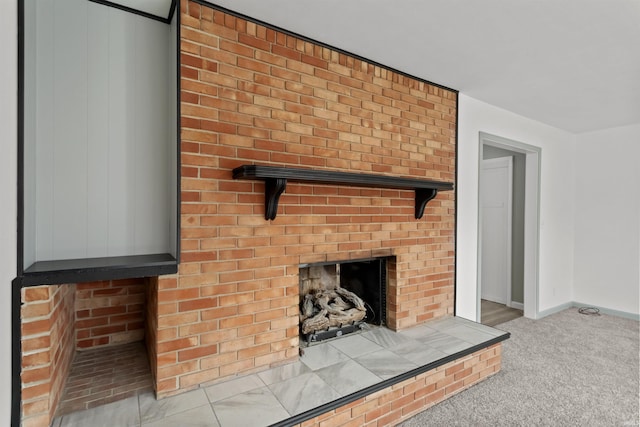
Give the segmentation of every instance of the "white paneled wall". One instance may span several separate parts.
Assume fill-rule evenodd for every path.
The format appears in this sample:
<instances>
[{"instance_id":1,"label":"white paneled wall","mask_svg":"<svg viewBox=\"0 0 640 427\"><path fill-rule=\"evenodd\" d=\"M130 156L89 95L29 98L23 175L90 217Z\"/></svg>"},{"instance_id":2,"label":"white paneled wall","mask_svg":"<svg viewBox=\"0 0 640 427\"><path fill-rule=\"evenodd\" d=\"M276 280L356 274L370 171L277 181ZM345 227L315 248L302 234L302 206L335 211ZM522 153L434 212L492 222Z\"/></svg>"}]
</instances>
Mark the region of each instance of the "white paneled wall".
<instances>
[{"instance_id":1,"label":"white paneled wall","mask_svg":"<svg viewBox=\"0 0 640 427\"><path fill-rule=\"evenodd\" d=\"M25 268L35 261L71 259L173 252L171 223L175 222L176 202L176 166L169 167L176 151L175 112L175 43L170 25L84 0L26 0L25 12Z\"/></svg>"}]
</instances>

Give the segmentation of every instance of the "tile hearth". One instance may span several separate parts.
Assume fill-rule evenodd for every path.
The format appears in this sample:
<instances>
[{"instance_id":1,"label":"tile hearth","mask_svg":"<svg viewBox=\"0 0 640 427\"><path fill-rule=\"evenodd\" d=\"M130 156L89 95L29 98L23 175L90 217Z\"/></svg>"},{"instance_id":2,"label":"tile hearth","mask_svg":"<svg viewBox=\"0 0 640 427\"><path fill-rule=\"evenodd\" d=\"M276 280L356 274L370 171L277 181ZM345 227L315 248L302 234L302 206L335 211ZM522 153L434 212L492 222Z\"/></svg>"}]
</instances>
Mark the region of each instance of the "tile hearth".
<instances>
[{"instance_id":1,"label":"tile hearth","mask_svg":"<svg viewBox=\"0 0 640 427\"><path fill-rule=\"evenodd\" d=\"M126 426L163 427L179 425L187 426L248 426L289 425L288 420L292 417L371 387L420 367L450 359L485 343L508 338L508 333L457 317L433 321L401 332L376 327L335 340L327 341L304 348L299 361L157 401L151 392L99 407L62 416L54 420L53 427L94 426Z\"/></svg>"}]
</instances>

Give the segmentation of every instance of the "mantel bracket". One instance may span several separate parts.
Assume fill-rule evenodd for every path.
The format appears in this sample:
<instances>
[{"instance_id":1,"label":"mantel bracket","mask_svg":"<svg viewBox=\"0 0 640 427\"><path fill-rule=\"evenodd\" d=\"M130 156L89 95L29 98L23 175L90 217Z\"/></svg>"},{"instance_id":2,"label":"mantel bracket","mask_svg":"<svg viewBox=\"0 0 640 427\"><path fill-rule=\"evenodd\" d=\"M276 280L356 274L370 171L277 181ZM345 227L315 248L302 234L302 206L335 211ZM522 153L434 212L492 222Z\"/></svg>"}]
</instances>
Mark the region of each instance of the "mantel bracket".
<instances>
[{"instance_id":1,"label":"mantel bracket","mask_svg":"<svg viewBox=\"0 0 640 427\"><path fill-rule=\"evenodd\" d=\"M436 197L437 193L437 189L419 188L415 188L415 218L420 219L423 217L425 208L427 203L431 200Z\"/></svg>"},{"instance_id":2,"label":"mantel bracket","mask_svg":"<svg viewBox=\"0 0 640 427\"><path fill-rule=\"evenodd\" d=\"M281 195L286 189L287 179L283 178L265 178L265 220L272 220L276 218L279 199Z\"/></svg>"}]
</instances>

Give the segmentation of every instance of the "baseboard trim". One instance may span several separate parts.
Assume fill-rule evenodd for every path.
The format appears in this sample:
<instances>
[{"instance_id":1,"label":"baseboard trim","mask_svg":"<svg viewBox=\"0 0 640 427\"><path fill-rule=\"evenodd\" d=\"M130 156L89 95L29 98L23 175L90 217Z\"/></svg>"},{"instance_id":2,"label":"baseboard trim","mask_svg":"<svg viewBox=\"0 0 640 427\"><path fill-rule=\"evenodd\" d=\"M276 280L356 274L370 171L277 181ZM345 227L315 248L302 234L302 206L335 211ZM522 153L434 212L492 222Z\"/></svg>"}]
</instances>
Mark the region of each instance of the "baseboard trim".
<instances>
[{"instance_id":1,"label":"baseboard trim","mask_svg":"<svg viewBox=\"0 0 640 427\"><path fill-rule=\"evenodd\" d=\"M566 309L574 307L573 302L568 302L563 304L538 312L536 319L540 319L559 312L566 310Z\"/></svg>"},{"instance_id":2,"label":"baseboard trim","mask_svg":"<svg viewBox=\"0 0 640 427\"><path fill-rule=\"evenodd\" d=\"M618 317L627 318L633 320L640 321L640 314L636 314L603 307L577 302L573 302L573 307L579 307L577 308L586 307L593 307L598 309L601 313Z\"/></svg>"},{"instance_id":3,"label":"baseboard trim","mask_svg":"<svg viewBox=\"0 0 640 427\"><path fill-rule=\"evenodd\" d=\"M636 314L617 310L590 304L587 304L573 301L571 302L565 303L549 309L539 312L537 318L539 319L559 312L565 310L569 308L573 308L590 307L597 308L601 313L618 317L625 318L633 320L640 321L640 314Z\"/></svg>"},{"instance_id":4,"label":"baseboard trim","mask_svg":"<svg viewBox=\"0 0 640 427\"><path fill-rule=\"evenodd\" d=\"M514 308L515 309L524 311L524 304L522 303L511 301L511 302L509 306L510 308Z\"/></svg>"}]
</instances>

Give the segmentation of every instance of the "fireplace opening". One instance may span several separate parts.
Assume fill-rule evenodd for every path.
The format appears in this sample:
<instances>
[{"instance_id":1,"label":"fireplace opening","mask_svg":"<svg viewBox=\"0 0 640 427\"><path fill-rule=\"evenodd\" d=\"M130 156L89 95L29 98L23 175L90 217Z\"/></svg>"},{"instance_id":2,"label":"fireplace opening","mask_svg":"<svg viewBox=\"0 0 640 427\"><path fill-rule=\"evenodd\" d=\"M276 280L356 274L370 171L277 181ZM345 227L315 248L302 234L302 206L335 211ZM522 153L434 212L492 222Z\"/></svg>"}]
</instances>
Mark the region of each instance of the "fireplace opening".
<instances>
[{"instance_id":1,"label":"fireplace opening","mask_svg":"<svg viewBox=\"0 0 640 427\"><path fill-rule=\"evenodd\" d=\"M342 262L308 264L300 266L300 334L302 342L311 343L337 337L365 329L367 324L381 326L386 324L386 292L387 258L373 258L371 259L346 261Z\"/></svg>"}]
</instances>

